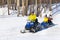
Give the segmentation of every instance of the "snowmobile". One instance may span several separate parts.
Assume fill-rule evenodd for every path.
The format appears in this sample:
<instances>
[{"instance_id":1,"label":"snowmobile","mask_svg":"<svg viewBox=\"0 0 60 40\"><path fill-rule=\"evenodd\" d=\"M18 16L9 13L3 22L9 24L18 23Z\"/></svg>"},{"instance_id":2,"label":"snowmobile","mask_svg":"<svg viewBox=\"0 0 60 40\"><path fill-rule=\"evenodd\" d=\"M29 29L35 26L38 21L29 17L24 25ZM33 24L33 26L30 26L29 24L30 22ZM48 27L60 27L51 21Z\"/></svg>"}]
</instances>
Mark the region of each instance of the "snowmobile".
<instances>
[{"instance_id":1,"label":"snowmobile","mask_svg":"<svg viewBox=\"0 0 60 40\"><path fill-rule=\"evenodd\" d=\"M33 32L31 33L37 32L34 30L38 28L35 27L40 23L38 22L27 22L26 26L25 24L25 29L23 32L23 30L19 31L22 33L26 33L25 30L29 30L29 32Z\"/></svg>"},{"instance_id":2,"label":"snowmobile","mask_svg":"<svg viewBox=\"0 0 60 40\"><path fill-rule=\"evenodd\" d=\"M34 22L29 22L31 21L27 22L26 26L25 24L25 29L20 31L22 33L26 33L26 30L30 30L29 31L34 27Z\"/></svg>"}]
</instances>

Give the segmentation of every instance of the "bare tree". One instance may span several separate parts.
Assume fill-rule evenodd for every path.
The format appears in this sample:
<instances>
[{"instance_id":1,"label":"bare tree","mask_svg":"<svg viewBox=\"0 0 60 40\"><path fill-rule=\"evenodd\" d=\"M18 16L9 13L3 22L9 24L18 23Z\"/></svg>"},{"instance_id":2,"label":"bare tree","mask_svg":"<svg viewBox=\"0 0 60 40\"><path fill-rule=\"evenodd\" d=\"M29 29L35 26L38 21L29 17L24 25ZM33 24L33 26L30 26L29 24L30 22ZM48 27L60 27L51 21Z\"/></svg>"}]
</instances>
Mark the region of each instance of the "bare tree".
<instances>
[{"instance_id":1,"label":"bare tree","mask_svg":"<svg viewBox=\"0 0 60 40\"><path fill-rule=\"evenodd\" d=\"M21 15L20 14L20 0L17 0L17 9L18 13L17 16Z\"/></svg>"}]
</instances>

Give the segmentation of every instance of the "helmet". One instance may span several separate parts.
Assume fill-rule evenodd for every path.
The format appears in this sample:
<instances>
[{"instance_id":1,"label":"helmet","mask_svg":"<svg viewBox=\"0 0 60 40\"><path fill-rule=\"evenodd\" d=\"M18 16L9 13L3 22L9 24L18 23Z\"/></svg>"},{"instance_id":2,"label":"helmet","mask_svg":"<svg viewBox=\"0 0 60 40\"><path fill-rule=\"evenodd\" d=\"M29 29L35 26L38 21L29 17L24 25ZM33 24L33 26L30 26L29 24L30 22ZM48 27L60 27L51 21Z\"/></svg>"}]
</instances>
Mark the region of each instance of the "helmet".
<instances>
[{"instance_id":1,"label":"helmet","mask_svg":"<svg viewBox=\"0 0 60 40\"><path fill-rule=\"evenodd\" d=\"M47 14L44 16L47 17Z\"/></svg>"}]
</instances>

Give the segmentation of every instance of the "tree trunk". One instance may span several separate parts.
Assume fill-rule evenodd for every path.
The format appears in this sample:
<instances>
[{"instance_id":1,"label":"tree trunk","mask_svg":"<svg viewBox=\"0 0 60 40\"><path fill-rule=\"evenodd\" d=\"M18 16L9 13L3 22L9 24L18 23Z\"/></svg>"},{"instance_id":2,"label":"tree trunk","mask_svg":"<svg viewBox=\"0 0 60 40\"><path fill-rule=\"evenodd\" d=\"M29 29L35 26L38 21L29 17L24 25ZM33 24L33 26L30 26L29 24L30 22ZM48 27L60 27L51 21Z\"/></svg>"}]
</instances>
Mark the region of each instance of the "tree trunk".
<instances>
[{"instance_id":1,"label":"tree trunk","mask_svg":"<svg viewBox=\"0 0 60 40\"><path fill-rule=\"evenodd\" d=\"M18 13L17 16L21 15L20 14L20 0L17 0L17 9Z\"/></svg>"},{"instance_id":2,"label":"tree trunk","mask_svg":"<svg viewBox=\"0 0 60 40\"><path fill-rule=\"evenodd\" d=\"M25 8L24 4L24 0L22 0L22 16L26 15L24 13Z\"/></svg>"}]
</instances>

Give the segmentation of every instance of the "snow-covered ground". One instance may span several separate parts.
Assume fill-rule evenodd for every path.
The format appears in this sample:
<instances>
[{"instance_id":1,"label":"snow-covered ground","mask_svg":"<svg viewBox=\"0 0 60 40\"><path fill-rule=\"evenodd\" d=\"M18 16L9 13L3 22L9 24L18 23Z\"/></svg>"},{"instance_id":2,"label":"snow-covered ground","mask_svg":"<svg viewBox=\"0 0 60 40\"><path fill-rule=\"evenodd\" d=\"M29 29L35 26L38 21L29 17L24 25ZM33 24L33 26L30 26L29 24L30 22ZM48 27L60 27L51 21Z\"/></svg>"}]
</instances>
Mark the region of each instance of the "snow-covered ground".
<instances>
[{"instance_id":1,"label":"snow-covered ground","mask_svg":"<svg viewBox=\"0 0 60 40\"><path fill-rule=\"evenodd\" d=\"M20 33L20 30L25 28L24 27L27 21L27 17L26 16L22 17L23 16L19 17L18 17L10 15L11 16L5 15L0 15L0 40L60 40L60 18L59 20L60 16L60 13L59 15L60 12L59 10L59 14L57 11L57 14L53 16L53 20L54 18L53 23L57 24L57 25L52 27L45 30L43 30L39 32L35 33L26 33L24 34ZM43 18L38 17L39 22L41 23L43 20ZM2 13L1 11L0 13ZM2 9L1 8L1 10L2 10ZM48 11L48 13L49 13L49 12Z\"/></svg>"}]
</instances>

